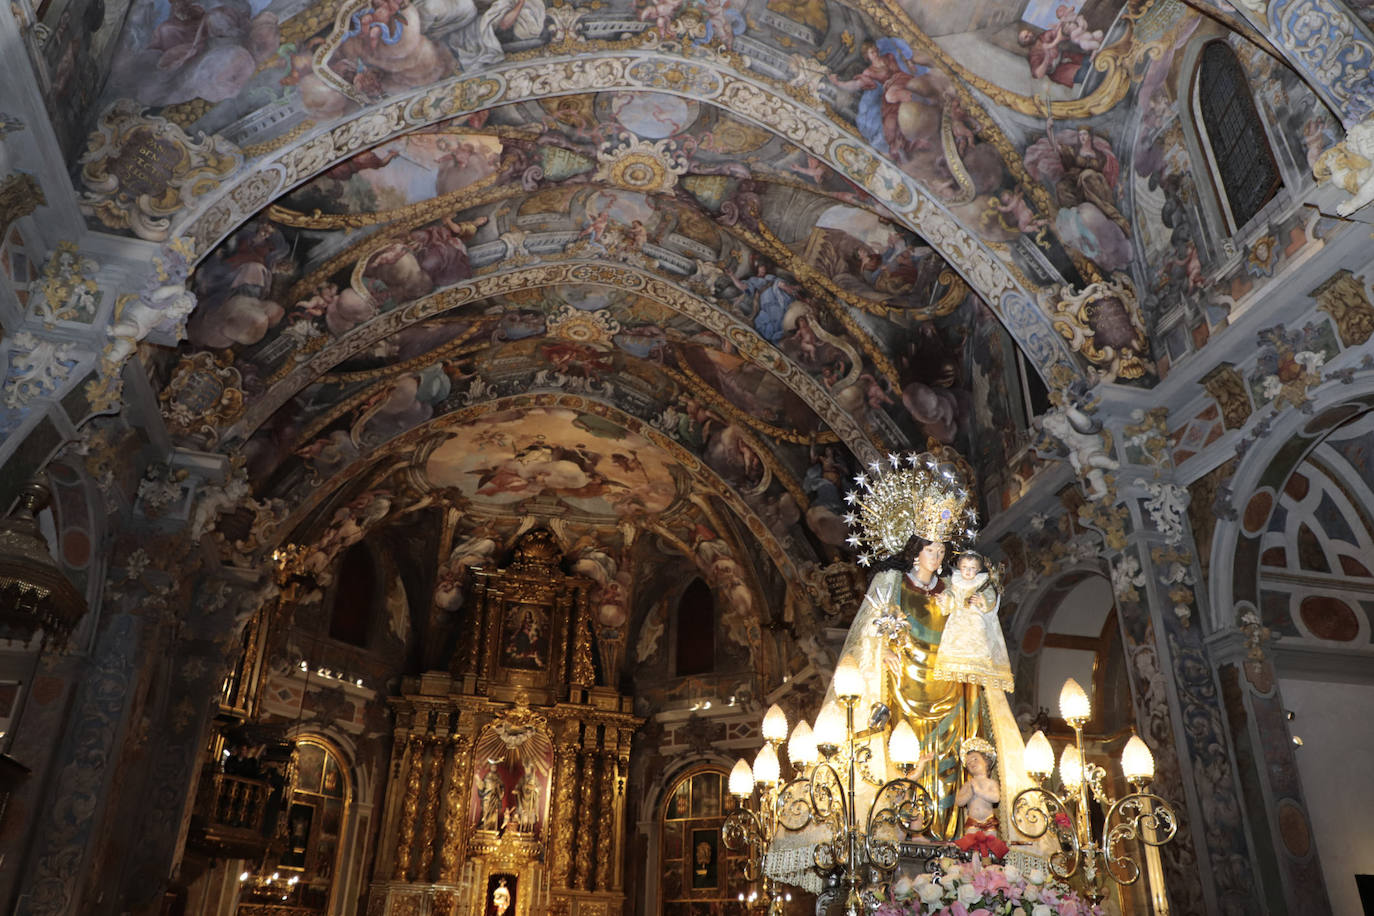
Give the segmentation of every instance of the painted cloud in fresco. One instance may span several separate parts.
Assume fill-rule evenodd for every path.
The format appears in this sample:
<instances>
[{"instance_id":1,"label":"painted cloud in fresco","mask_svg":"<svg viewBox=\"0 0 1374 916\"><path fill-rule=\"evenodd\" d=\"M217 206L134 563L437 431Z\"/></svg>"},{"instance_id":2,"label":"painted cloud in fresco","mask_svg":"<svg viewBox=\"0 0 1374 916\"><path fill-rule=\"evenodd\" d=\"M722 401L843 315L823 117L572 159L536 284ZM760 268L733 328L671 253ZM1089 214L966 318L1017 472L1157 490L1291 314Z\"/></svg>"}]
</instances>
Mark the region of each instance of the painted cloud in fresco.
<instances>
[{"instance_id":1,"label":"painted cloud in fresco","mask_svg":"<svg viewBox=\"0 0 1374 916\"><path fill-rule=\"evenodd\" d=\"M516 504L545 496L578 513L606 518L662 513L674 504L679 494L670 459L645 440L605 420L558 408L535 409L486 416L456 432L432 453L425 467L428 478L434 486L455 488L469 500L513 510Z\"/></svg>"}]
</instances>

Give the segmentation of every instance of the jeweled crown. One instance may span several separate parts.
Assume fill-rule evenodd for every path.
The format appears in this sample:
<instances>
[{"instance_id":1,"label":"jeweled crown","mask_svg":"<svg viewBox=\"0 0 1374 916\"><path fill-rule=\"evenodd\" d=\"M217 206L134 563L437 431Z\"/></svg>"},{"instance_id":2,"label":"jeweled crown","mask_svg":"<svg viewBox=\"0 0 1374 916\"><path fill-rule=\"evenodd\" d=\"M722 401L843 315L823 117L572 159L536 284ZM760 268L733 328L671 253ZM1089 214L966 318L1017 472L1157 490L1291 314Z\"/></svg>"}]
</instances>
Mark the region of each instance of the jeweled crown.
<instances>
[{"instance_id":1,"label":"jeweled crown","mask_svg":"<svg viewBox=\"0 0 1374 916\"><path fill-rule=\"evenodd\" d=\"M872 476L862 473L854 478L857 488L846 495L846 502L854 509L844 516L853 531L846 543L860 552L858 562L866 567L875 559L884 559L900 553L914 534L933 542L971 543L976 537L977 514L972 504L972 496L959 468L928 453L902 455L888 454L889 470L876 461L869 466Z\"/></svg>"}]
</instances>

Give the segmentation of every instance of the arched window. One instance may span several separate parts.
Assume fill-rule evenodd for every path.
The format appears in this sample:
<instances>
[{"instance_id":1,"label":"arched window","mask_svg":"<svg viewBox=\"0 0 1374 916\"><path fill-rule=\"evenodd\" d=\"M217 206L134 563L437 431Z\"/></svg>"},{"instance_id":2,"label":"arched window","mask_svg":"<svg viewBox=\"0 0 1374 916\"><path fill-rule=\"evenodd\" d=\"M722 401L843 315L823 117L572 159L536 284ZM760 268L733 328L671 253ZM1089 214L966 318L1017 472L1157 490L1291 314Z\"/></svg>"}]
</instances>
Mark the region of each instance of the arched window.
<instances>
[{"instance_id":1,"label":"arched window","mask_svg":"<svg viewBox=\"0 0 1374 916\"><path fill-rule=\"evenodd\" d=\"M683 676L707 673L713 671L715 666L715 618L714 597L709 587L700 578L696 578L688 586L679 600L676 621L676 632L675 675Z\"/></svg>"},{"instance_id":2,"label":"arched window","mask_svg":"<svg viewBox=\"0 0 1374 916\"><path fill-rule=\"evenodd\" d=\"M702 912L728 912L746 886L743 877L743 859L726 848L721 833L726 815L736 803L726 792L726 774L712 767L695 769L679 778L666 795L661 815L661 912L667 916L682 916Z\"/></svg>"},{"instance_id":3,"label":"arched window","mask_svg":"<svg viewBox=\"0 0 1374 916\"><path fill-rule=\"evenodd\" d=\"M329 634L331 638L360 647L367 645L373 609L378 601L378 571L370 550L363 543L352 545L344 554L337 574Z\"/></svg>"},{"instance_id":4,"label":"arched window","mask_svg":"<svg viewBox=\"0 0 1374 916\"><path fill-rule=\"evenodd\" d=\"M1225 41L1214 41L1202 50L1194 82L1195 101L1200 127L1205 135L1212 166L1222 191L1218 196L1234 232L1246 225L1277 193L1283 182L1256 109L1248 82L1236 55Z\"/></svg>"}]
</instances>

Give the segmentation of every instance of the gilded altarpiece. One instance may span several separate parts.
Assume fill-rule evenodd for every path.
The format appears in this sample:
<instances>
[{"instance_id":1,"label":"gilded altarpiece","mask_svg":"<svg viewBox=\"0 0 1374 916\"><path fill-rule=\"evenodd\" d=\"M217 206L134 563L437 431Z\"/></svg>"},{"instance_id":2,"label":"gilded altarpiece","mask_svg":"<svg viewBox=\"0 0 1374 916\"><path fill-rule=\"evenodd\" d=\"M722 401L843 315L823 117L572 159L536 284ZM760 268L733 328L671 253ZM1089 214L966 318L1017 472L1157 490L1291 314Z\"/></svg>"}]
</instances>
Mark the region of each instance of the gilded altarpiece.
<instances>
[{"instance_id":1,"label":"gilded altarpiece","mask_svg":"<svg viewBox=\"0 0 1374 916\"><path fill-rule=\"evenodd\" d=\"M369 916L617 916L624 911L625 789L631 737L642 721L630 715L631 701L614 687L620 674L599 669L588 604L592 582L561 571L562 553L551 532L540 529L524 535L505 568L476 569L462 614L462 632L448 669L404 678L400 695L392 699L396 723L384 816L368 909Z\"/></svg>"}]
</instances>

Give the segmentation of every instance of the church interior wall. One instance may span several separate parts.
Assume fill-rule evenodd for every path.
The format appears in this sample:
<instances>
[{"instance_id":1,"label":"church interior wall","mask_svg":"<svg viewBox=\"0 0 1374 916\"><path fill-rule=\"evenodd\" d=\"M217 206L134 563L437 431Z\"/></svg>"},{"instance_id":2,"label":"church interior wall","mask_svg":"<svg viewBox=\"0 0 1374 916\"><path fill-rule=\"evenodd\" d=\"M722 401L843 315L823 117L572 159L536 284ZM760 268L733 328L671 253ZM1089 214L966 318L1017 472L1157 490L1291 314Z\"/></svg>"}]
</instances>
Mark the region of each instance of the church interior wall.
<instances>
[{"instance_id":1,"label":"church interior wall","mask_svg":"<svg viewBox=\"0 0 1374 916\"><path fill-rule=\"evenodd\" d=\"M1374 659L1374 375L1368 198L1374 195L1374 121L1351 72L1374 57L1374 41L1341 4L1311 0L1349 47L1315 49L1249 3L1218 17L1170 3L973 3L747 0L551 5L525 0L501 28L433 13L444 3L351 3L385 38L305 0L16 2L0 23L0 510L35 476L47 480L54 506L39 521L54 562L87 602L64 647L18 638L0 644L0 751L29 769L0 808L0 908L27 915L258 916L244 890L301 847L230 854L206 841L206 787L231 785L221 757L276 738L329 743L346 774L345 813L318 900L289 916L650 916L662 912L664 792L683 774L754 759L763 709L776 701L793 721L816 712L871 574L849 547L843 493L885 455L934 449L976 476L983 550L1005 569L1002 615L1022 730L1047 716L1056 742L1072 733L1052 712L1066 675L1093 686L1090 753L1107 765L1133 731L1149 742L1184 829L1163 854L1177 913L1357 911L1353 874L1374 872L1363 771L1374 757L1369 668ZM1226 42L1243 68L1283 186L1244 226L1229 223L1197 99L1197 60L1209 42ZM537 533L557 552L540 573L567 590L520 625L493 584ZM711 664L679 673L680 594L699 578L714 600ZM345 565L368 557L377 575L360 639L330 633ZM537 733L550 747L510 753L493 822L472 745L497 733L510 749ZM511 913L490 906L488 879L523 868ZM534 819L521 792L528 774L555 815ZM219 29L214 47L198 45L197 16ZM1126 899L1131 916L1150 912L1139 888ZM924 87L899 105L885 88Z\"/></svg>"},{"instance_id":2,"label":"church interior wall","mask_svg":"<svg viewBox=\"0 0 1374 916\"><path fill-rule=\"evenodd\" d=\"M1374 791L1367 780L1348 780L1342 772L1345 764L1374 755L1374 729L1350 726L1363 720L1369 703L1374 702L1374 685L1281 678L1279 682L1285 708L1292 712L1292 734L1303 742L1296 756L1306 798L1312 810L1313 828L1321 852L1323 869L1334 913L1359 912L1362 905L1354 876L1374 873L1374 846L1369 835L1367 813L1374 808Z\"/></svg>"}]
</instances>

